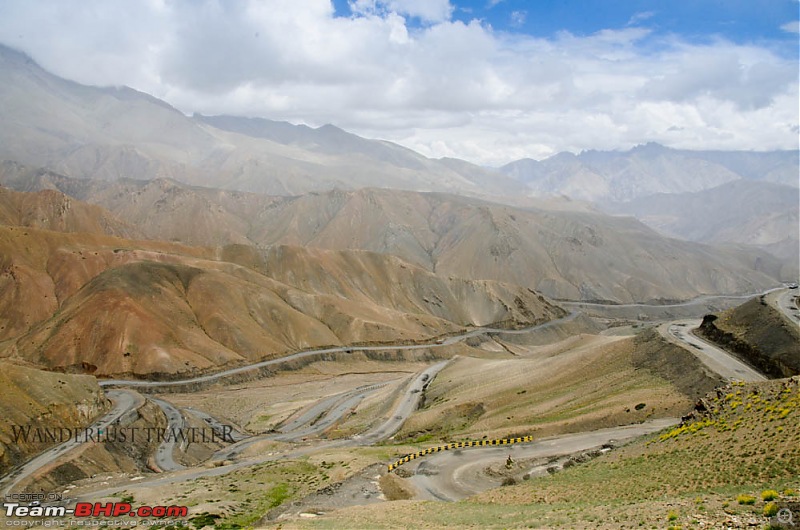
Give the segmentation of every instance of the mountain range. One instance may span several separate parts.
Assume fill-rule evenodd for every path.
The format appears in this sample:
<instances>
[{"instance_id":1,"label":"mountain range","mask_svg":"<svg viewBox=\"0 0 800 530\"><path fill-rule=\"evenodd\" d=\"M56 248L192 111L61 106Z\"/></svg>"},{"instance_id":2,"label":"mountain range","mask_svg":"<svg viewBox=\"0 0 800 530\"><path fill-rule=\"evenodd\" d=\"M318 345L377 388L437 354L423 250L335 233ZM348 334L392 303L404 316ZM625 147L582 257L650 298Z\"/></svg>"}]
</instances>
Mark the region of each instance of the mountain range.
<instances>
[{"instance_id":1,"label":"mountain range","mask_svg":"<svg viewBox=\"0 0 800 530\"><path fill-rule=\"evenodd\" d=\"M26 56L0 44L0 118L5 126L0 131L0 159L13 160L32 167L44 167L72 177L108 180L172 178L188 184L277 195L295 195L309 192L370 187L457 193L461 195L491 197L502 202L519 201L520 196L551 194L592 201L627 201L644 195L700 191L742 178L798 186L798 152L722 152L674 150L652 143L626 151L586 151L580 154L560 153L541 161L522 159L495 170L453 159L431 159L391 142L365 139L330 125L315 128L258 118L226 116L186 116L162 100L126 87L89 87L51 75Z\"/></svg>"},{"instance_id":2,"label":"mountain range","mask_svg":"<svg viewBox=\"0 0 800 530\"><path fill-rule=\"evenodd\" d=\"M331 251L278 245L264 251L242 246L212 249L155 241L135 241L89 231L67 233L5 223L0 229L0 356L52 369L110 375L152 376L204 371L282 355L306 348L368 342L420 340L472 326L542 322L566 313L529 289L505 283L442 277L392 256L360 251ZM76 204L65 216L78 218L95 206ZM56 193L39 191L40 200L51 200ZM17 199L30 201L28 193L19 193ZM90 223L80 228L93 231L98 225ZM68 220L67 225L79 228L79 221Z\"/></svg>"},{"instance_id":3,"label":"mountain range","mask_svg":"<svg viewBox=\"0 0 800 530\"><path fill-rule=\"evenodd\" d=\"M594 202L623 202L658 193L678 193L697 192L742 179L750 181L775 183L798 187L800 171L797 151L751 152L692 151L671 149L655 143L650 143L625 151L587 151L577 154L564 152L540 161L525 159L509 163L499 169L504 173L524 183L536 194L564 194L576 199Z\"/></svg>"},{"instance_id":4,"label":"mountain range","mask_svg":"<svg viewBox=\"0 0 800 530\"><path fill-rule=\"evenodd\" d=\"M39 167L46 167L73 177L102 179L133 178L144 179L169 177L191 184L283 195L334 188L387 187L406 189L453 191L475 194L513 194L524 190L524 186L500 173L469 164L455 164L426 158L410 150L388 142L363 139L330 125L315 129L267 120L232 117L188 117L164 102L126 87L87 87L47 73L26 56L0 45L0 120L4 125L0 133L0 157Z\"/></svg>"},{"instance_id":5,"label":"mountain range","mask_svg":"<svg viewBox=\"0 0 800 530\"><path fill-rule=\"evenodd\" d=\"M364 139L330 125L314 128L257 118L185 115L161 100L125 87L88 87L53 76L22 54L0 45L0 160L0 182L19 191L57 190L78 200L104 208L66 222L65 207L90 211L90 204L78 205L61 195L5 196L4 222L49 230L100 232L117 237L170 241L211 247L291 245L340 251L359 250L394 256L435 275L518 285L555 298L631 302L683 299L702 294L756 292L793 273L793 257L780 254L778 258L748 246L758 240L746 237L724 247L668 239L630 217L610 216L577 199L591 199L606 204L614 198L632 201L657 191L694 193L746 179L755 186L797 177L796 153L720 153L679 151L651 144L625 152L562 153L540 162L522 161L494 171L454 159L433 160L390 142ZM784 210L787 222L774 220L772 238L779 246L791 240L791 208ZM537 193L569 195L548 201L528 197ZM754 193L738 193L736 201L763 197ZM698 238L699 243L718 243L717 237ZM694 237L677 229L669 235ZM737 226L756 227L752 219ZM642 209L630 212L647 219Z\"/></svg>"},{"instance_id":6,"label":"mountain range","mask_svg":"<svg viewBox=\"0 0 800 530\"><path fill-rule=\"evenodd\" d=\"M519 285L555 298L626 303L690 298L701 293L749 293L774 285L782 270L782 262L766 253L745 247L718 247L666 238L631 217L611 216L594 211L514 207L456 195L376 189L314 193L293 197L278 197L189 186L170 180L135 181L124 179L112 182L73 179L45 171L31 171L7 164L0 168L0 180L35 190L60 190L74 197L107 208L105 215L119 219L119 225L135 227L144 238L213 247L235 244L266 248L277 244L337 250L362 250L396 256L436 274L476 280L493 280Z\"/></svg>"}]
</instances>

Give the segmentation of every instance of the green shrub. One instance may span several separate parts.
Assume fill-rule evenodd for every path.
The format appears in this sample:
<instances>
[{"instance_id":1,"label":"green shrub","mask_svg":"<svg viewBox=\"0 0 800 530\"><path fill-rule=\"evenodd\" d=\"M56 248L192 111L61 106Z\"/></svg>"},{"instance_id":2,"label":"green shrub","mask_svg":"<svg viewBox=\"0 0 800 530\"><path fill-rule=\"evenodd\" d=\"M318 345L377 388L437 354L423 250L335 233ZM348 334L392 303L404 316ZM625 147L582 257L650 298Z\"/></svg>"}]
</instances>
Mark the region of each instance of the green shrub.
<instances>
[{"instance_id":1,"label":"green shrub","mask_svg":"<svg viewBox=\"0 0 800 530\"><path fill-rule=\"evenodd\" d=\"M777 491L773 490L765 490L761 492L761 497L763 501L772 501L778 498L779 497L779 493Z\"/></svg>"},{"instance_id":2,"label":"green shrub","mask_svg":"<svg viewBox=\"0 0 800 530\"><path fill-rule=\"evenodd\" d=\"M738 504L743 505L751 505L755 503L756 502L756 498L754 496L746 494L741 494L737 496L737 500Z\"/></svg>"},{"instance_id":3,"label":"green shrub","mask_svg":"<svg viewBox=\"0 0 800 530\"><path fill-rule=\"evenodd\" d=\"M763 515L767 517L773 517L778 514L779 509L778 505L774 502L770 502L765 505L763 511Z\"/></svg>"},{"instance_id":4,"label":"green shrub","mask_svg":"<svg viewBox=\"0 0 800 530\"><path fill-rule=\"evenodd\" d=\"M283 483L278 485L273 488L267 493L267 497L269 500L269 507L272 508L279 506L287 499L292 496L289 490L288 484Z\"/></svg>"},{"instance_id":5,"label":"green shrub","mask_svg":"<svg viewBox=\"0 0 800 530\"><path fill-rule=\"evenodd\" d=\"M189 519L189 521L196 529L200 529L208 526L212 526L215 524L216 520L220 518L220 515L216 514L211 514L207 512L204 512Z\"/></svg>"}]
</instances>

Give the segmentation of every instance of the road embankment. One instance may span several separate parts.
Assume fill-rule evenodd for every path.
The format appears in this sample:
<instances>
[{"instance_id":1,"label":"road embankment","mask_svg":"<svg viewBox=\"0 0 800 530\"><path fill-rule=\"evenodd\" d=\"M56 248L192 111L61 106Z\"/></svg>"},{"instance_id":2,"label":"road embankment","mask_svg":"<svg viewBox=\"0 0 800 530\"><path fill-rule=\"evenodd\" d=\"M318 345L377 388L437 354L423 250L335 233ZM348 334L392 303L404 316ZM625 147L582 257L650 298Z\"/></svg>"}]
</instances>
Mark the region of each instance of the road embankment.
<instances>
[{"instance_id":1,"label":"road embankment","mask_svg":"<svg viewBox=\"0 0 800 530\"><path fill-rule=\"evenodd\" d=\"M665 338L654 328L643 332L634 339L635 348L631 358L635 368L647 370L656 375L671 382L679 391L692 399L696 399L705 395L724 382L723 378L712 371L695 356L684 348L674 344Z\"/></svg>"},{"instance_id":2,"label":"road embankment","mask_svg":"<svg viewBox=\"0 0 800 530\"><path fill-rule=\"evenodd\" d=\"M778 310L769 304L763 295L753 299L735 308L716 315L706 315L697 333L701 336L738 356L770 377L778 378L789 377L800 374L800 331L783 317Z\"/></svg>"}]
</instances>

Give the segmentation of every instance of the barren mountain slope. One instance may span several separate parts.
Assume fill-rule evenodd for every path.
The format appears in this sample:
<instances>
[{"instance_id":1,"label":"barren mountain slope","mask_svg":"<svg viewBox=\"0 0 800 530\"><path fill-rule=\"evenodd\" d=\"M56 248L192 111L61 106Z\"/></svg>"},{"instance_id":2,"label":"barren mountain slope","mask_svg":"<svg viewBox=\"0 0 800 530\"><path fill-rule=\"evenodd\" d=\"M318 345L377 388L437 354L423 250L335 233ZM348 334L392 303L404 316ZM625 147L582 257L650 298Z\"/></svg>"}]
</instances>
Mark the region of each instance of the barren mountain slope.
<instances>
[{"instance_id":1,"label":"barren mountain slope","mask_svg":"<svg viewBox=\"0 0 800 530\"><path fill-rule=\"evenodd\" d=\"M0 45L0 115L4 124L0 136L0 156L42 166L48 166L79 177L92 176L115 178L132 174L189 178L193 170L185 165L188 159L204 156L216 143L212 136L195 126L181 113L160 100L128 88L105 88L89 87L59 78L43 70L24 54Z\"/></svg>"},{"instance_id":2,"label":"barren mountain slope","mask_svg":"<svg viewBox=\"0 0 800 530\"><path fill-rule=\"evenodd\" d=\"M518 194L524 191L524 186L499 172L464 163L457 165L440 162L394 144L361 138L330 125L314 129L266 120L231 117L188 117L163 101L126 87L99 88L86 86L62 79L43 70L25 55L0 45L0 137L0 159L9 159L36 166L44 166L73 177L115 180L119 178L174 178L187 183L281 195L339 188L349 189L367 186L390 186L404 189L457 191L469 194Z\"/></svg>"},{"instance_id":3,"label":"barren mountain slope","mask_svg":"<svg viewBox=\"0 0 800 530\"><path fill-rule=\"evenodd\" d=\"M89 179L76 179L42 168L33 168L11 161L2 161L0 165L0 183L18 191L31 192L42 190L57 190L77 199L100 205L112 211L119 219L125 219L146 237L202 245L222 245L234 243L251 243L247 236L250 230L250 220L261 210L284 199L275 197L251 193L190 186L167 179L141 180L121 179L112 182Z\"/></svg>"},{"instance_id":4,"label":"barren mountain slope","mask_svg":"<svg viewBox=\"0 0 800 530\"><path fill-rule=\"evenodd\" d=\"M128 238L141 237L140 232L132 226L120 221L103 208L75 200L58 191L46 190L34 193L21 193L0 187L0 224L14 226L24 226L64 232L86 232L96 234L104 234Z\"/></svg>"},{"instance_id":5,"label":"barren mountain slope","mask_svg":"<svg viewBox=\"0 0 800 530\"><path fill-rule=\"evenodd\" d=\"M470 326L502 322L539 322L563 315L562 311L527 289L490 282L445 279L393 257L361 252L327 252L281 247L254 261L266 275L251 268L214 259L216 252L161 244L162 251L154 250L158 243L143 243L138 251L134 242L111 238L101 239L27 229L0 226L0 244L14 261L2 279L4 309L2 323L5 356L20 357L47 367L106 374L194 373L276 356L309 347L364 342L418 340ZM273 275L296 285L292 286L269 278Z\"/></svg>"},{"instance_id":6,"label":"barren mountain slope","mask_svg":"<svg viewBox=\"0 0 800 530\"><path fill-rule=\"evenodd\" d=\"M768 303L765 296L753 298L745 303L716 315L707 315L699 329L698 333L742 358L749 364L756 367L762 372L773 377L788 377L800 374L800 331L797 326L783 318L778 309Z\"/></svg>"},{"instance_id":7,"label":"barren mountain slope","mask_svg":"<svg viewBox=\"0 0 800 530\"><path fill-rule=\"evenodd\" d=\"M329 293L354 301L362 300L391 307L412 314L428 314L459 324L486 325L505 322L521 323L546 321L566 313L548 304L542 296L528 289L495 281L469 280L454 277L442 278L398 258L364 251L329 251L320 249L280 246L273 246L265 252L266 274L279 281L309 292Z\"/></svg>"},{"instance_id":8,"label":"barren mountain slope","mask_svg":"<svg viewBox=\"0 0 800 530\"><path fill-rule=\"evenodd\" d=\"M266 211L260 221L264 232L253 231L253 236L265 244L286 241L328 248L362 248L378 252L395 254L439 273L469 278L493 279L523 285L559 298L604 299L626 302L665 298L687 298L702 293L734 291L754 291L776 282L769 276L777 274L779 265L769 256L686 243L662 237L633 219L581 212L558 212L515 208L439 194L422 194L376 190L302 196Z\"/></svg>"},{"instance_id":9,"label":"barren mountain slope","mask_svg":"<svg viewBox=\"0 0 800 530\"><path fill-rule=\"evenodd\" d=\"M86 283L105 269L133 261L148 260L181 259L208 254L208 250L155 241L137 242L102 235L83 233L63 233L24 227L0 226L0 341L18 336L35 324L50 317L65 301Z\"/></svg>"},{"instance_id":10,"label":"barren mountain slope","mask_svg":"<svg viewBox=\"0 0 800 530\"><path fill-rule=\"evenodd\" d=\"M367 189L353 192L336 191L320 194L311 194L266 204L248 221L247 238L260 245L285 244L302 245L332 249L355 248L396 255L438 273L473 279L491 279L526 286L554 297L591 300L604 299L622 302L688 298L704 293L754 292L774 284L781 265L767 254L727 248L723 249L664 238L631 218L613 217L585 212L551 211L515 208L448 195Z\"/></svg>"}]
</instances>

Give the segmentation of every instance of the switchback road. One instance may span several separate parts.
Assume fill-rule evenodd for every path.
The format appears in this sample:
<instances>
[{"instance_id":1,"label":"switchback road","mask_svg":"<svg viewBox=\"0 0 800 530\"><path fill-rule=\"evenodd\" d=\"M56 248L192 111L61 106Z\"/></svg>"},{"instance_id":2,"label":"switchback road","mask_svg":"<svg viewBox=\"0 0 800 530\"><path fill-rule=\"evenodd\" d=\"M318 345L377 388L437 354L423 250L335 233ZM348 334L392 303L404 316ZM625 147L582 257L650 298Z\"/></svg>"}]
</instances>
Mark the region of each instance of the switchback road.
<instances>
[{"instance_id":1,"label":"switchback road","mask_svg":"<svg viewBox=\"0 0 800 530\"><path fill-rule=\"evenodd\" d=\"M4 499L6 494L11 493L16 485L42 468L54 462L61 456L83 443L95 443L87 440L85 435L90 433L95 437L99 431L106 429L127 413L143 405L145 400L141 395L132 391L119 389L106 391L106 396L113 401L113 408L106 414L89 426L80 430L80 434L63 443L45 451L14 470L0 481L0 494Z\"/></svg>"},{"instance_id":2,"label":"switchback road","mask_svg":"<svg viewBox=\"0 0 800 530\"><path fill-rule=\"evenodd\" d=\"M711 370L728 380L738 380L750 382L763 381L768 380L765 376L729 353L691 333L691 330L697 328L702 320L683 320L663 324L658 327L659 332L669 341L686 349L692 353Z\"/></svg>"},{"instance_id":3,"label":"switchback road","mask_svg":"<svg viewBox=\"0 0 800 530\"><path fill-rule=\"evenodd\" d=\"M178 433L185 425L185 421L181 412L172 404L162 399L150 398L150 400L160 407L166 418L168 423L167 430L156 451L155 456L155 462L159 469L163 471L174 471L185 467L174 460L173 454L175 449L177 438L177 434L171 436L171 433Z\"/></svg>"},{"instance_id":4,"label":"switchback road","mask_svg":"<svg viewBox=\"0 0 800 530\"><path fill-rule=\"evenodd\" d=\"M770 293L767 297L768 303L770 303L780 311L786 318L790 322L800 327L800 309L793 300L799 295L798 289L786 289L778 292Z\"/></svg>"},{"instance_id":5,"label":"switchback road","mask_svg":"<svg viewBox=\"0 0 800 530\"><path fill-rule=\"evenodd\" d=\"M114 379L100 380L99 384L104 387L124 387L145 389L150 388L158 388L216 382L227 377L244 373L301 359L333 353L368 351L409 350L429 349L452 345L472 337L490 333L517 334L528 333L556 326L575 319L579 313L574 311L564 317L540 324L516 330L487 327L480 327L462 334L452 336L430 343L394 345L366 346L344 346L311 350L291 354L281 358L264 361L211 374L179 380L161 381L125 380Z\"/></svg>"},{"instance_id":6,"label":"switchback road","mask_svg":"<svg viewBox=\"0 0 800 530\"><path fill-rule=\"evenodd\" d=\"M362 400L372 393L385 386L386 382L381 384L368 385L324 399L316 403L296 417L275 429L281 433L273 438L280 441L294 441L321 433L332 426L348 413L356 408Z\"/></svg>"},{"instance_id":7,"label":"switchback road","mask_svg":"<svg viewBox=\"0 0 800 530\"><path fill-rule=\"evenodd\" d=\"M389 419L359 436L348 439L317 442L313 445L304 446L281 452L273 452L214 467L198 467L179 470L172 473L157 475L133 482L126 483L100 489L82 489L79 495L80 499L92 500L112 494L123 489L129 491L161 485L192 480L202 477L218 476L268 461L285 460L301 457L322 450L340 447L358 447L376 443L387 438L396 432L408 416L415 410L421 396L421 391L446 365L448 361L436 364L419 373L406 388L390 414ZM260 440L274 439L274 434L248 438L219 452L214 458L219 463L221 455L228 459L242 452L247 446Z\"/></svg>"},{"instance_id":8,"label":"switchback road","mask_svg":"<svg viewBox=\"0 0 800 530\"><path fill-rule=\"evenodd\" d=\"M644 423L547 438L524 444L467 448L436 453L416 461L416 465L410 469L415 473L409 480L414 484L421 499L451 501L457 501L501 485L502 478L490 476L483 471L491 465L501 465L510 454L514 460L533 458L546 458L567 455L592 449L614 441L618 442L659 431L665 428L679 423L679 419L668 418L648 421ZM414 464L405 464L404 468L408 468Z\"/></svg>"}]
</instances>

